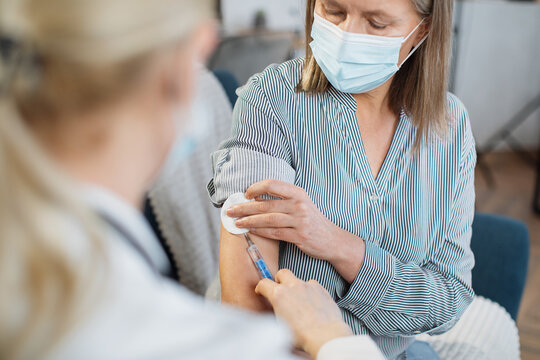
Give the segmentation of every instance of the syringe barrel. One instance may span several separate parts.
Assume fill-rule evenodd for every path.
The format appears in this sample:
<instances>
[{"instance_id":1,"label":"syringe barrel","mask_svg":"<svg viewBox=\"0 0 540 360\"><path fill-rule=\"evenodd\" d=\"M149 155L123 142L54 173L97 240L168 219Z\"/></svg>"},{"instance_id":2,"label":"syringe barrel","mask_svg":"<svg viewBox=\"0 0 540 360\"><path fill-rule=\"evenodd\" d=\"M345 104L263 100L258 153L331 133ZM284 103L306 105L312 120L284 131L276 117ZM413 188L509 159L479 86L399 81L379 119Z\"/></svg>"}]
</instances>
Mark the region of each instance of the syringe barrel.
<instances>
[{"instance_id":1,"label":"syringe barrel","mask_svg":"<svg viewBox=\"0 0 540 360\"><path fill-rule=\"evenodd\" d=\"M261 277L262 278L266 278L272 280L273 280L273 278L264 260L257 247L253 244L253 245L249 246L247 250Z\"/></svg>"}]
</instances>

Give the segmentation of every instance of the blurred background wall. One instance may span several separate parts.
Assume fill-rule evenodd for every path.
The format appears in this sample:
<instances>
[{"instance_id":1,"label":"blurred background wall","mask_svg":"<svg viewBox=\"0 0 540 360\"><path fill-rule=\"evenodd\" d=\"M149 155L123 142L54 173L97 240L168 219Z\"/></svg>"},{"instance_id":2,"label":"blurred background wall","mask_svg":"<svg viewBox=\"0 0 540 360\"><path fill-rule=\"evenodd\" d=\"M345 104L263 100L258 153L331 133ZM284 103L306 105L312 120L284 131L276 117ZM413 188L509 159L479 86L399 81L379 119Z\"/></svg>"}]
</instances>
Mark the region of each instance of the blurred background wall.
<instances>
[{"instance_id":1,"label":"blurred background wall","mask_svg":"<svg viewBox=\"0 0 540 360\"><path fill-rule=\"evenodd\" d=\"M465 104L469 112L474 133L480 150L492 135L529 102L540 95L540 4L531 2L485 1L466 1L460 3L461 7L456 10L456 23L458 30L455 39L457 43L454 91ZM514 135L526 148L536 148L540 140L540 106L515 130Z\"/></svg>"},{"instance_id":2,"label":"blurred background wall","mask_svg":"<svg viewBox=\"0 0 540 360\"><path fill-rule=\"evenodd\" d=\"M221 3L221 11L224 33L231 34L244 31L252 27L256 14L264 13L267 20L267 28L272 31L302 31L304 19L303 20L305 0L223 0Z\"/></svg>"}]
</instances>

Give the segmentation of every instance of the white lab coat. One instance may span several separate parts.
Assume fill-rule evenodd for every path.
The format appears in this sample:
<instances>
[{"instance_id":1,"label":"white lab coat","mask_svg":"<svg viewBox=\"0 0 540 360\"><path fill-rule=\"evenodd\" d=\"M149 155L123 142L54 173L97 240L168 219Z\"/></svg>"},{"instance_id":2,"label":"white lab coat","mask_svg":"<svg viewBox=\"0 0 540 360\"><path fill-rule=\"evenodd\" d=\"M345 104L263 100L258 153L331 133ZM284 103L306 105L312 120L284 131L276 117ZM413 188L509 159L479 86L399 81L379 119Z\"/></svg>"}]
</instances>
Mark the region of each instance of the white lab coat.
<instances>
[{"instance_id":1,"label":"white lab coat","mask_svg":"<svg viewBox=\"0 0 540 360\"><path fill-rule=\"evenodd\" d=\"M112 227L104 247L108 260L104 282L89 289L89 296L98 294L86 314L49 354L46 359L62 360L127 359L295 359L291 353L292 335L285 324L271 316L257 315L212 303L206 303L176 283L158 275L139 252ZM160 269L166 268L167 262L165 255L144 219L140 213L114 195L102 189L92 187L86 191L88 200L101 212L105 212L133 234L143 249ZM319 353L318 360L336 359L377 359L382 357L368 336L337 339L326 344ZM75 257L84 256L84 246L73 246L74 241L66 247L72 249Z\"/></svg>"}]
</instances>

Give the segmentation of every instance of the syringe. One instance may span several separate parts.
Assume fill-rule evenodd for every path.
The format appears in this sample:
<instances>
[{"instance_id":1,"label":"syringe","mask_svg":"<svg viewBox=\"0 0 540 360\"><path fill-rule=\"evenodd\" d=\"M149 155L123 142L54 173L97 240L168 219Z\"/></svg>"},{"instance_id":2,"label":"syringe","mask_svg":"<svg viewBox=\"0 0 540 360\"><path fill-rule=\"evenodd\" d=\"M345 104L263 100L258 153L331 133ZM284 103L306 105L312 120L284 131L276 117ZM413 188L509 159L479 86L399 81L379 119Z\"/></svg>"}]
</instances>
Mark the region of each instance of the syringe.
<instances>
[{"instance_id":1,"label":"syringe","mask_svg":"<svg viewBox=\"0 0 540 360\"><path fill-rule=\"evenodd\" d=\"M265 278L273 280L271 273L268 268L266 263L257 247L251 240L248 234L249 230L244 228L238 228L235 223L237 219L228 216L226 211L232 206L248 202L253 200L246 199L243 193L235 193L230 196L224 204L221 211L221 218L223 227L232 234L239 235L243 234L248 246L247 251L255 266L261 278Z\"/></svg>"},{"instance_id":2,"label":"syringe","mask_svg":"<svg viewBox=\"0 0 540 360\"><path fill-rule=\"evenodd\" d=\"M261 278L266 278L272 280L274 280L260 252L255 244L251 240L247 232L243 234L248 244L247 250L255 266L258 271Z\"/></svg>"}]
</instances>

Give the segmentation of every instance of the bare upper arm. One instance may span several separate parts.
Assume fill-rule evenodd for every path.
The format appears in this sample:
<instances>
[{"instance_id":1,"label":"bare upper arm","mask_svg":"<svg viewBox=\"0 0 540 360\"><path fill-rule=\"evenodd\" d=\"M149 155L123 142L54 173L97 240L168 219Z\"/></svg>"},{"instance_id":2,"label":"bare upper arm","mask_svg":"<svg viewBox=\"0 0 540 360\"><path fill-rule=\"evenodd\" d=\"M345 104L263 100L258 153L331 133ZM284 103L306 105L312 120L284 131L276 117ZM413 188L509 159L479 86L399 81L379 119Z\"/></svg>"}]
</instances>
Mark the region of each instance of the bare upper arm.
<instances>
[{"instance_id":1,"label":"bare upper arm","mask_svg":"<svg viewBox=\"0 0 540 360\"><path fill-rule=\"evenodd\" d=\"M247 251L247 243L242 235L234 235L225 230L222 225L221 229L219 258L221 291L221 298L222 302L248 309L256 311L270 311L272 307L260 296L255 294L254 290L257 284L260 279L257 271ZM279 245L279 241L270 240L252 235L249 236L259 249L273 275L277 272L278 268Z\"/></svg>"}]
</instances>

